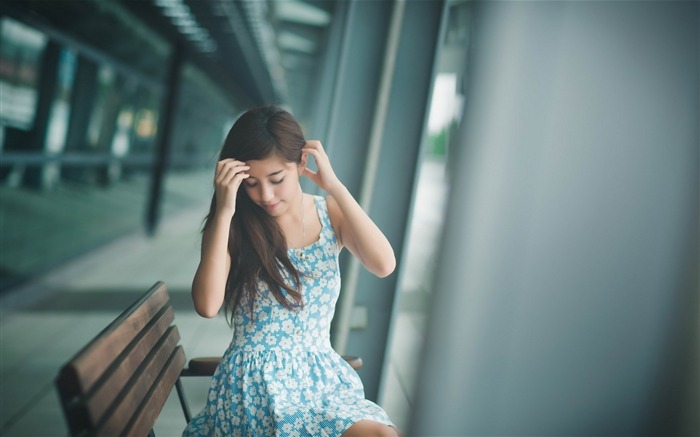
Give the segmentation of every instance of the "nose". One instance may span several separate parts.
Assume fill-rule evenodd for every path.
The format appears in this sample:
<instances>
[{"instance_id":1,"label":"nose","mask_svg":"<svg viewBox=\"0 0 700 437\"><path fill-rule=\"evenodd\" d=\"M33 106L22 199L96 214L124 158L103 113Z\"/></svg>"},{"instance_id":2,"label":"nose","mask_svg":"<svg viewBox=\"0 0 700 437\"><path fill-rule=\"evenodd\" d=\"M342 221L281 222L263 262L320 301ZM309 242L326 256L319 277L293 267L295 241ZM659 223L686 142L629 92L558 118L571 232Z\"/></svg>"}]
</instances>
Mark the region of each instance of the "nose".
<instances>
[{"instance_id":1,"label":"nose","mask_svg":"<svg viewBox=\"0 0 700 437\"><path fill-rule=\"evenodd\" d=\"M273 191L269 184L261 184L260 187L260 194L262 202L266 203L272 200L274 197Z\"/></svg>"}]
</instances>

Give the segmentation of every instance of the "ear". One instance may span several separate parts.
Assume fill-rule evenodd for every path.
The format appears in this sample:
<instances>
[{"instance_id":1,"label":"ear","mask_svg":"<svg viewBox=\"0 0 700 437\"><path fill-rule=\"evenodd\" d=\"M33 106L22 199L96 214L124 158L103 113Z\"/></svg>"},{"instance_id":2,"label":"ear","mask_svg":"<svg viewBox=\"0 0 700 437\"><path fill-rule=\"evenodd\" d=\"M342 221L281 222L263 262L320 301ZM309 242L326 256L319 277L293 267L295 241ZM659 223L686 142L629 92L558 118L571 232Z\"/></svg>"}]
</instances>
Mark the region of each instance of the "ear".
<instances>
[{"instance_id":1,"label":"ear","mask_svg":"<svg viewBox=\"0 0 700 437\"><path fill-rule=\"evenodd\" d=\"M300 177L304 174L304 170L307 166L308 161L308 157L307 153L302 153L302 156L300 161L297 165L298 175Z\"/></svg>"}]
</instances>

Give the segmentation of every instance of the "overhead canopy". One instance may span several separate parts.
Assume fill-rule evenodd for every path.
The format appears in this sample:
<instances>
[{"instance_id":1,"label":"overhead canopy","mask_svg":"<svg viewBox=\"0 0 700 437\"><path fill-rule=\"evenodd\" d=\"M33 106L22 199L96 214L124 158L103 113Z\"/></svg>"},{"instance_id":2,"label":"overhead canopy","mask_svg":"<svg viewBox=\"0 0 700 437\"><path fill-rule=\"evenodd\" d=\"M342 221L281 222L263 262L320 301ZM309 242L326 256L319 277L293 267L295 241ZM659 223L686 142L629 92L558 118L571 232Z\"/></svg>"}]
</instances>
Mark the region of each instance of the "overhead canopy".
<instances>
[{"instance_id":1,"label":"overhead canopy","mask_svg":"<svg viewBox=\"0 0 700 437\"><path fill-rule=\"evenodd\" d=\"M175 48L186 51L186 60L198 67L240 104L247 106L268 103L288 104L301 118L310 111L312 88L320 68L326 34L333 17L334 2L291 0L280 1L168 0L130 0L108 1L86 0L58 0L29 2L22 0L7 0L2 2L2 13L16 17L84 50L91 51L151 79L161 80L169 54Z\"/></svg>"}]
</instances>

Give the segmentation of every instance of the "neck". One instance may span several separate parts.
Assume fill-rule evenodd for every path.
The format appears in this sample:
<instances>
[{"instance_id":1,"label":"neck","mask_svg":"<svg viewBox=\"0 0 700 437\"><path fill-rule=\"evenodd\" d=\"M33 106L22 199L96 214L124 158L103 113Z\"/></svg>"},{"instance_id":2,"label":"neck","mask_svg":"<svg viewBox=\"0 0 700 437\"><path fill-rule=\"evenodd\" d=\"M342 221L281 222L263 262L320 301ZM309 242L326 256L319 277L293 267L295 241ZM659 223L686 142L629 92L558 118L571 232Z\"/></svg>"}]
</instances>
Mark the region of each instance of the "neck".
<instances>
[{"instance_id":1,"label":"neck","mask_svg":"<svg viewBox=\"0 0 700 437\"><path fill-rule=\"evenodd\" d=\"M282 216L278 217L278 222L282 228L289 248L300 248L304 247L306 240L306 217L304 205L304 194L300 187L299 200L292 201L290 204L291 208Z\"/></svg>"}]
</instances>

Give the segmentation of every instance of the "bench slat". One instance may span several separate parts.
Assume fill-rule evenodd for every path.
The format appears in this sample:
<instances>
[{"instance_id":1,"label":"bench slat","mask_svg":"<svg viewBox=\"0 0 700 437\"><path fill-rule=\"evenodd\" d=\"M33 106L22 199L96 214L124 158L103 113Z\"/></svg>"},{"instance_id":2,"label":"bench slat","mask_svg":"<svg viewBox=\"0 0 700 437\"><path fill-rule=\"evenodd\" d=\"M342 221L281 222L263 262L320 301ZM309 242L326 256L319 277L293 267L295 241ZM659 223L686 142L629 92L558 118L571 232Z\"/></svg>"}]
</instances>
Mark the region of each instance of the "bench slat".
<instances>
[{"instance_id":1,"label":"bench slat","mask_svg":"<svg viewBox=\"0 0 700 437\"><path fill-rule=\"evenodd\" d=\"M78 381L81 395L87 393L118 356L133 340L152 318L167 303L169 298L165 284L159 282L155 285L140 299L129 307L78 354L71 363L80 379Z\"/></svg>"},{"instance_id":2,"label":"bench slat","mask_svg":"<svg viewBox=\"0 0 700 437\"><path fill-rule=\"evenodd\" d=\"M87 396L87 411L92 423L97 423L105 412L111 405L115 394L120 392L124 386L124 381L128 381L141 365L153 348L167 331L174 319L174 313L169 304L154 317L154 323L149 323L142 332L143 335L137 336L134 345L130 345L125 352L108 372L103 379L95 383L92 390Z\"/></svg>"},{"instance_id":3,"label":"bench slat","mask_svg":"<svg viewBox=\"0 0 700 437\"><path fill-rule=\"evenodd\" d=\"M185 363L184 350L176 345L180 339L177 327L173 325L174 315L165 283L158 282L121 314L70 360L60 371L55 382L71 435L123 435L123 430L127 427L140 430L142 426L152 426L165 401L177 378L173 379L172 374L179 374ZM154 410L144 415L142 407Z\"/></svg>"},{"instance_id":4,"label":"bench slat","mask_svg":"<svg viewBox=\"0 0 700 437\"><path fill-rule=\"evenodd\" d=\"M181 370L185 366L186 359L184 351L182 347L178 346L173 353L170 359L154 384L151 392L147 397L145 404L139 408L133 422L126 430L125 435L146 435L154 425L178 378Z\"/></svg>"},{"instance_id":5,"label":"bench slat","mask_svg":"<svg viewBox=\"0 0 700 437\"><path fill-rule=\"evenodd\" d=\"M159 376L169 363L180 339L176 326L171 326L163 337L161 342L146 359L143 364L126 384L116 401L116 405L108 411L104 422L97 425L99 435L126 435L124 431L126 427L137 413L140 406L148 400L148 396L154 385L159 382Z\"/></svg>"}]
</instances>

